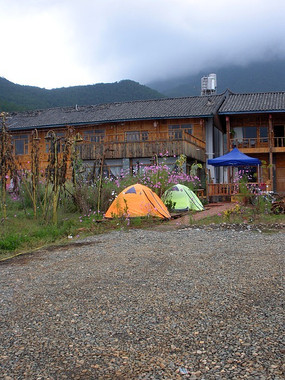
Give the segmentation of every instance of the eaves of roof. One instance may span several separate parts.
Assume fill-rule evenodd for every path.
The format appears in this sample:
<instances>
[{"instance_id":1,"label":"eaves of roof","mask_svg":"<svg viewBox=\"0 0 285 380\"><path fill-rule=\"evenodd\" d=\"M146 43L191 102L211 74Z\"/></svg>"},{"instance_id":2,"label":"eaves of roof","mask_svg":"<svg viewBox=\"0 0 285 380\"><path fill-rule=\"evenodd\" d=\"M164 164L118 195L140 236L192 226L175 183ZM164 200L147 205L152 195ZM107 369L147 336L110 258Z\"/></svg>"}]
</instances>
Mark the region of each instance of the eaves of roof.
<instances>
[{"instance_id":1,"label":"eaves of roof","mask_svg":"<svg viewBox=\"0 0 285 380\"><path fill-rule=\"evenodd\" d=\"M218 112L219 115L240 114L250 114L279 113L285 111L285 92L269 92L265 93L256 93L238 94L230 93L227 97L224 102L221 106Z\"/></svg>"},{"instance_id":2,"label":"eaves of roof","mask_svg":"<svg viewBox=\"0 0 285 380\"><path fill-rule=\"evenodd\" d=\"M188 118L207 118L212 117L215 115L213 114L207 114L205 115L190 115L178 116L172 115L169 117L138 118L130 119L118 119L114 120L115 119L100 121L80 122L74 123L50 124L46 124L35 126L18 127L13 128L13 125L9 125L9 130L22 130L41 129L56 128L60 128L70 126L75 126L73 127L80 126L86 126L91 124L94 125L99 125L111 123L121 123L131 121L157 120L161 120L176 119L176 120Z\"/></svg>"},{"instance_id":3,"label":"eaves of roof","mask_svg":"<svg viewBox=\"0 0 285 380\"><path fill-rule=\"evenodd\" d=\"M285 108L282 110L269 110L271 109L260 111L232 111L222 112L218 112L218 115L230 115L253 114L261 114L276 113L280 113L285 112Z\"/></svg>"}]
</instances>

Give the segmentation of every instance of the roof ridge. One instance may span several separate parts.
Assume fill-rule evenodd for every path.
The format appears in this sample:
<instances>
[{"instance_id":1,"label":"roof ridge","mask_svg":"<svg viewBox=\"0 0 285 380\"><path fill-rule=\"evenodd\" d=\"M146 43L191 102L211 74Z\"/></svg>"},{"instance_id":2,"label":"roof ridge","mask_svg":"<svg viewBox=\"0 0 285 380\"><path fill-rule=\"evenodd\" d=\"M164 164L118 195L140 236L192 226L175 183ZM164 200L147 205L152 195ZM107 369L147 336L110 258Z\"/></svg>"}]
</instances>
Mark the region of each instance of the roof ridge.
<instances>
[{"instance_id":1,"label":"roof ridge","mask_svg":"<svg viewBox=\"0 0 285 380\"><path fill-rule=\"evenodd\" d=\"M278 94L285 94L285 91L265 91L261 92L254 92L240 93L236 93L230 92L229 96L230 95L242 95L240 96L245 95L261 95Z\"/></svg>"},{"instance_id":2,"label":"roof ridge","mask_svg":"<svg viewBox=\"0 0 285 380\"><path fill-rule=\"evenodd\" d=\"M167 100L189 99L198 98L202 98L211 96L212 97L217 97L223 95L224 93L221 94L209 95L202 96L200 95L189 96L173 97L158 98L150 99L134 100L117 102L103 103L96 104L90 106L95 106L111 104L125 104L129 103L148 102L159 102ZM83 107L85 106L81 106L79 107Z\"/></svg>"}]
</instances>

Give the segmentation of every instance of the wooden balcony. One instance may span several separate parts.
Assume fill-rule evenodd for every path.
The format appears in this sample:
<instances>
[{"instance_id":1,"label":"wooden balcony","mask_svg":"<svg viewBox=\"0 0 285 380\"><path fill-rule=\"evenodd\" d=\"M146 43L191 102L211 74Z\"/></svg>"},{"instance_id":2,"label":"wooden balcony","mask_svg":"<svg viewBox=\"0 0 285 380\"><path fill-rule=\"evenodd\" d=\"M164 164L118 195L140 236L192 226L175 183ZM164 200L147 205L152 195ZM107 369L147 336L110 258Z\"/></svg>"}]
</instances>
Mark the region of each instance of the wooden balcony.
<instances>
[{"instance_id":1,"label":"wooden balcony","mask_svg":"<svg viewBox=\"0 0 285 380\"><path fill-rule=\"evenodd\" d=\"M272 146L272 151L275 152L282 151L280 152L285 152L285 137L274 137L272 140L271 145L268 137L260 138L262 137L258 138L238 138L230 139L230 146L234 146L240 149L244 150L244 152L268 153L270 149L270 146Z\"/></svg>"},{"instance_id":2,"label":"wooden balcony","mask_svg":"<svg viewBox=\"0 0 285 380\"><path fill-rule=\"evenodd\" d=\"M272 140L274 140L274 142L273 146L272 151L277 153L278 152L285 152L285 137L276 137Z\"/></svg>"},{"instance_id":3,"label":"wooden balcony","mask_svg":"<svg viewBox=\"0 0 285 380\"><path fill-rule=\"evenodd\" d=\"M93 142L85 141L78 147L79 155L82 160L92 160L100 158L104 155L106 159L125 158L135 158L152 157L161 153L165 154L167 151L169 156L184 154L187 156L202 162L205 162L205 142L184 131L172 131L174 132L151 133L153 132L142 133L138 136L134 135L132 141L132 136L123 134L108 135L99 139L101 141Z\"/></svg>"},{"instance_id":4,"label":"wooden balcony","mask_svg":"<svg viewBox=\"0 0 285 380\"><path fill-rule=\"evenodd\" d=\"M274 140L274 147L281 148L285 148L285 137L275 137Z\"/></svg>"},{"instance_id":5,"label":"wooden balcony","mask_svg":"<svg viewBox=\"0 0 285 380\"><path fill-rule=\"evenodd\" d=\"M230 142L231 146L235 146L239 149L260 149L265 151L265 152L269 151L269 140L266 136L266 138L238 138L230 139Z\"/></svg>"}]
</instances>

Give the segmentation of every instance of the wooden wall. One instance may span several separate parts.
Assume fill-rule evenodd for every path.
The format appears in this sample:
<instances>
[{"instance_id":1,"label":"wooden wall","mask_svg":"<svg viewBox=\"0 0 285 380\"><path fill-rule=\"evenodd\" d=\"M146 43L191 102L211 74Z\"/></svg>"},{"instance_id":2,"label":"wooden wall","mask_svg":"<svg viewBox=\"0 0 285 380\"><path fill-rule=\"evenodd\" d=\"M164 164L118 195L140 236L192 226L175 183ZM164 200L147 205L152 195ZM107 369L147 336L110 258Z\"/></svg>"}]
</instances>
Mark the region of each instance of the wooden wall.
<instances>
[{"instance_id":1,"label":"wooden wall","mask_svg":"<svg viewBox=\"0 0 285 380\"><path fill-rule=\"evenodd\" d=\"M131 121L119 123L113 123L97 125L91 125L78 128L79 132L83 132L84 130L97 129L105 129L106 133L106 136L118 134L119 135L129 131L144 131L161 133L168 132L168 126L172 124L193 124L193 135L205 142L205 131L204 120L201 118L192 118L190 119L181 119L155 120L135 121Z\"/></svg>"},{"instance_id":2,"label":"wooden wall","mask_svg":"<svg viewBox=\"0 0 285 380\"><path fill-rule=\"evenodd\" d=\"M230 126L231 128L248 126L248 127L269 126L269 118L271 115L273 127L275 125L285 125L285 114L283 113L276 113L268 114L270 113L266 114L258 114L236 115L227 115L230 119Z\"/></svg>"},{"instance_id":3,"label":"wooden wall","mask_svg":"<svg viewBox=\"0 0 285 380\"><path fill-rule=\"evenodd\" d=\"M284 158L285 152L284 139L274 139L274 126L285 126L285 113L267 113L265 114L228 115L225 117L227 129L228 150L230 147L230 130L234 128L245 127L268 127L268 142L264 144L256 147L241 148L241 151L251 156L267 161L268 165L271 164L268 169L263 168L262 170L263 182L269 182L272 190L274 184L274 189L278 192L285 192L285 165ZM269 133L272 126L272 134ZM257 134L257 141L259 137Z\"/></svg>"},{"instance_id":4,"label":"wooden wall","mask_svg":"<svg viewBox=\"0 0 285 380\"><path fill-rule=\"evenodd\" d=\"M105 130L105 136L107 141L111 143L117 141L125 142L125 133L129 131L135 131L155 133L157 139L163 135L165 139L168 134L169 125L174 124L184 124L182 123L192 124L193 128L193 135L201 140L205 142L205 131L204 120L200 118L195 118L189 119L152 120L138 121L92 125L93 124L77 127L75 130L77 134L79 132L84 138L84 131L90 131L94 129ZM40 140L39 139L40 156L41 170L46 169L48 158L48 153L46 150L46 142L45 137L49 129L39 129L38 133ZM10 133L13 135L29 135L29 154L17 155L16 157L19 167L26 169L30 169L31 137L32 129L29 131L22 131ZM56 133L66 133L67 127L65 128L50 128ZM169 143L165 145L171 155L172 150L171 145L175 144L170 141ZM150 153L151 149L150 149L145 152ZM116 144L114 145L113 149L116 149ZM114 140L116 136L118 140ZM179 151L179 154L184 152ZM190 153L190 151L184 153ZM143 151L140 153L144 154Z\"/></svg>"}]
</instances>

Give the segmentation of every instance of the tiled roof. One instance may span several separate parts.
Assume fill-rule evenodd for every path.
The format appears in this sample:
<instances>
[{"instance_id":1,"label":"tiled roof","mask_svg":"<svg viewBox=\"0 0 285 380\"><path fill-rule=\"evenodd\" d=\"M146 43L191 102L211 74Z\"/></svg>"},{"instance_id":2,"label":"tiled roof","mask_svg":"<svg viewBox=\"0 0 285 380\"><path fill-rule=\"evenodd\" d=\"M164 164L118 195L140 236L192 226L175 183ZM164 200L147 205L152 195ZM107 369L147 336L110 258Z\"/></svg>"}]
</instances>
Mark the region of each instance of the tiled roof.
<instances>
[{"instance_id":1,"label":"tiled roof","mask_svg":"<svg viewBox=\"0 0 285 380\"><path fill-rule=\"evenodd\" d=\"M101 123L153 119L185 118L186 117L209 117L215 114L225 97L223 93L222 95L175 98L150 100L115 103L87 106L81 106L31 111L8 114L7 122L7 126L12 130L59 127L69 125L97 124Z\"/></svg>"},{"instance_id":2,"label":"tiled roof","mask_svg":"<svg viewBox=\"0 0 285 380\"><path fill-rule=\"evenodd\" d=\"M257 93L241 94L237 94L229 93L225 101L222 105L219 110L219 114L235 113L274 112L285 112L285 92L271 92L269 93Z\"/></svg>"}]
</instances>

